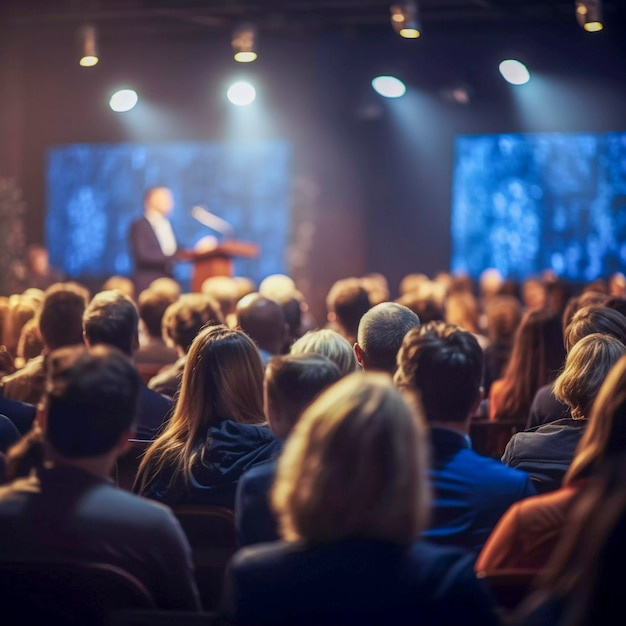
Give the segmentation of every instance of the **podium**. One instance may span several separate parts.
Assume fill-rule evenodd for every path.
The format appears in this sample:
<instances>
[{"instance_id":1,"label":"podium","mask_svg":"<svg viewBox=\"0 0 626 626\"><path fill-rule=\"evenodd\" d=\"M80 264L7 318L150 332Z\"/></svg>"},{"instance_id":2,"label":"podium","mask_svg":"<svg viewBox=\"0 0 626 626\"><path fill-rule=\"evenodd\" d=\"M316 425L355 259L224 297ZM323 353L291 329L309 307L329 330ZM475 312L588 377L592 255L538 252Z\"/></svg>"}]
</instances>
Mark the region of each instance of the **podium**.
<instances>
[{"instance_id":1,"label":"podium","mask_svg":"<svg viewBox=\"0 0 626 626\"><path fill-rule=\"evenodd\" d=\"M256 258L259 253L259 248L255 243L235 240L224 240L217 247L204 251L186 251L182 256L181 260L186 260L192 262L191 291L197 293L201 292L202 284L207 278L215 276L233 276L233 258Z\"/></svg>"}]
</instances>

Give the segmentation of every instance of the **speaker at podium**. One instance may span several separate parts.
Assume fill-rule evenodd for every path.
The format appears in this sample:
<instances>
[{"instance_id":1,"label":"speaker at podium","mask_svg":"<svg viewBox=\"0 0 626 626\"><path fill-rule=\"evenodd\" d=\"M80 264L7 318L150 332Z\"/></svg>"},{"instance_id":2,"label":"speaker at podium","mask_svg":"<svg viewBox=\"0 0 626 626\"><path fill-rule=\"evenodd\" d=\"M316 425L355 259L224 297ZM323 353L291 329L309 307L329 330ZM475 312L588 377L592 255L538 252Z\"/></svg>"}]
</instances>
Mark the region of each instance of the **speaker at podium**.
<instances>
[{"instance_id":1,"label":"speaker at podium","mask_svg":"<svg viewBox=\"0 0 626 626\"><path fill-rule=\"evenodd\" d=\"M216 276L234 276L233 263L234 258L256 258L259 254L259 246L251 242L234 239L234 230L229 223L199 206L195 206L191 211L192 217L204 225L222 234L226 238L219 240L213 236L205 236L197 242L193 249L180 252L178 258L182 261L189 261L192 265L192 269L190 286L192 292L201 293L203 282L208 278Z\"/></svg>"}]
</instances>

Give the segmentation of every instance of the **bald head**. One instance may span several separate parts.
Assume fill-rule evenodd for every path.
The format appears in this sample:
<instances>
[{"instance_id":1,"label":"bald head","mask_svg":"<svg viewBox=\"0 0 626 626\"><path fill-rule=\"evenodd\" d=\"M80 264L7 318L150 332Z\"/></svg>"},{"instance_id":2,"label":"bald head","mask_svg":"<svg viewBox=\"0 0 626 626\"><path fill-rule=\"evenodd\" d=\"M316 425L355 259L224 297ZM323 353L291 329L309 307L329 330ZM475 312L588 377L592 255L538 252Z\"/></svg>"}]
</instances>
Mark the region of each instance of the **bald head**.
<instances>
[{"instance_id":1,"label":"bald head","mask_svg":"<svg viewBox=\"0 0 626 626\"><path fill-rule=\"evenodd\" d=\"M235 312L238 326L258 344L259 348L274 354L280 353L286 339L288 328L283 308L277 302L258 293L254 292L241 298L237 304Z\"/></svg>"}]
</instances>

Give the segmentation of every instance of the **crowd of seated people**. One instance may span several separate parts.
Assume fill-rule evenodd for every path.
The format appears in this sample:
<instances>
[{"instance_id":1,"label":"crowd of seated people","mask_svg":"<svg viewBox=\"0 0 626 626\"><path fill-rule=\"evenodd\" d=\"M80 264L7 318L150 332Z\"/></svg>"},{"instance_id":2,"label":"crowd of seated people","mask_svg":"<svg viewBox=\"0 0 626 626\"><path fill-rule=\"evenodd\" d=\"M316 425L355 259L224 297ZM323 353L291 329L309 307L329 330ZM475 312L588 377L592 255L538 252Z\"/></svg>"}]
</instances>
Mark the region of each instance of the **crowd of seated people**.
<instances>
[{"instance_id":1,"label":"crowd of seated people","mask_svg":"<svg viewBox=\"0 0 626 626\"><path fill-rule=\"evenodd\" d=\"M0 547L0 561L27 558L35 552L53 558L96 559L123 566L147 584L162 609L202 610L190 545L175 516L180 506L217 507L230 511L239 549L225 570L220 612L227 623L394 623L457 624L497 624L500 618L492 592L476 572L514 568L544 572L552 556L564 559L564 530L592 483L602 479L604 465L626 451L620 431L626 348L626 282L616 278L574 288L547 274L517 283L490 269L475 282L467 276L406 274L394 295L384 276L375 273L338 279L327 291L325 319L313 319L311 306L288 275L271 276L257 286L248 280L222 277L203 286L202 293L183 293L176 280L156 281L138 294L124 277L111 277L94 294L77 282L64 281L0 298ZM503 455L479 454L474 447L474 424L514 423ZM144 444L131 487L115 488L115 463L138 438ZM566 610L555 576L546 579L550 610ZM56 539L43 537L36 524L45 519ZM588 511L575 517L590 524Z\"/></svg>"}]
</instances>

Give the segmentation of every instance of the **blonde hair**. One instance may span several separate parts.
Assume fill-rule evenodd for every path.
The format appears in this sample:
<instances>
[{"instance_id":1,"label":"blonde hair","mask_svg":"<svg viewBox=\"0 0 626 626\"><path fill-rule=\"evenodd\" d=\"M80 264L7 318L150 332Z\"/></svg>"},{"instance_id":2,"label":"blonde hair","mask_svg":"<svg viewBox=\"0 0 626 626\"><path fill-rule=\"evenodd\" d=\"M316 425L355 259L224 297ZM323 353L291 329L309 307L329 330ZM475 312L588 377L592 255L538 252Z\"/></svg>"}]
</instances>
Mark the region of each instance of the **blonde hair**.
<instances>
[{"instance_id":1,"label":"blonde hair","mask_svg":"<svg viewBox=\"0 0 626 626\"><path fill-rule=\"evenodd\" d=\"M563 480L564 486L579 478L588 476L597 470L602 463L612 456L626 451L626 354L612 367L600 389L592 408L588 424L577 448L575 456Z\"/></svg>"},{"instance_id":2,"label":"blonde hair","mask_svg":"<svg viewBox=\"0 0 626 626\"><path fill-rule=\"evenodd\" d=\"M242 331L232 330L223 324L204 327L197 335L190 348L185 365L178 398L173 414L164 430L147 449L140 464L135 484L143 494L165 469L172 470L172 483L180 472L188 482L197 454L206 447L208 429L226 420L249 424L265 423L263 408L263 385L264 367L258 349L252 340Z\"/></svg>"},{"instance_id":3,"label":"blonde hair","mask_svg":"<svg viewBox=\"0 0 626 626\"><path fill-rule=\"evenodd\" d=\"M414 405L394 386L389 376L380 373L358 372L347 376L325 391L306 409L289 438L279 461L277 476L271 494L272 505L278 517L282 537L289 541L304 540L314 543L326 543L353 537L369 538L403 544L412 543L426 526L429 512L430 490L426 472L428 451L427 437L424 422Z\"/></svg>"},{"instance_id":4,"label":"blonde hair","mask_svg":"<svg viewBox=\"0 0 626 626\"><path fill-rule=\"evenodd\" d=\"M617 339L609 335L597 333L593 333L577 341L568 353L564 369L555 381L553 391L555 396L570 407L572 419L582 419L586 417L600 388L612 366L626 353L626 347Z\"/></svg>"},{"instance_id":5,"label":"blonde hair","mask_svg":"<svg viewBox=\"0 0 626 626\"><path fill-rule=\"evenodd\" d=\"M351 373L360 369L360 367L353 348L347 340L341 334L334 330L329 329L310 330L292 344L290 348L290 354L313 353L320 354L327 357L331 360L336 363L343 375Z\"/></svg>"}]
</instances>

